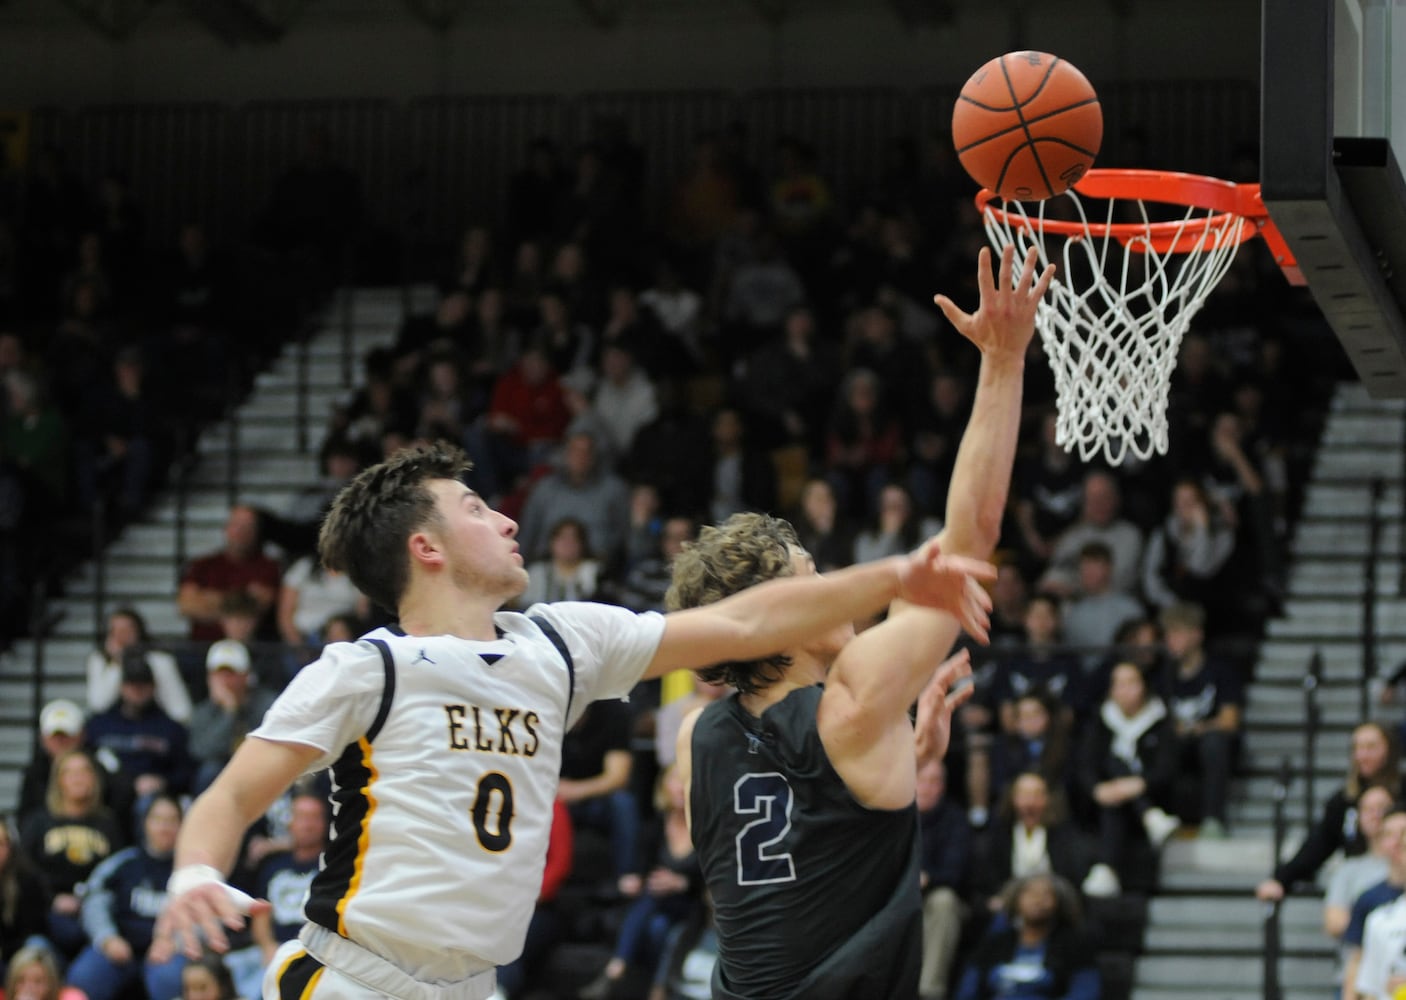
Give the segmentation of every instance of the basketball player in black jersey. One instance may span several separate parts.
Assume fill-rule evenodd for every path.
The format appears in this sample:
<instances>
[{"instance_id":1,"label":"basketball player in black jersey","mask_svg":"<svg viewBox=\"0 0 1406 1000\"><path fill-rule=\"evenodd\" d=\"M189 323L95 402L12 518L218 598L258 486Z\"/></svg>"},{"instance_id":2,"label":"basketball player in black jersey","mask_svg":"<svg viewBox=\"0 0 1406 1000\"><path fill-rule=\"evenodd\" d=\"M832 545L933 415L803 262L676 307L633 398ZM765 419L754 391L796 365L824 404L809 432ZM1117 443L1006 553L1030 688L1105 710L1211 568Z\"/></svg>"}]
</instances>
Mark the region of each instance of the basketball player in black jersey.
<instances>
[{"instance_id":1,"label":"basketball player in black jersey","mask_svg":"<svg viewBox=\"0 0 1406 1000\"><path fill-rule=\"evenodd\" d=\"M724 664L703 673L738 690L686 719L679 736L679 763L686 782L692 833L713 903L721 950L712 988L716 1000L909 1000L916 996L922 943L915 777L915 730L907 712L923 696L919 722L937 753L944 753L952 708L966 695L945 695L970 668L964 656L938 667L961 629L950 615L895 603L886 621L856 637L848 625L826 632L770 658ZM983 352L978 388L954 470L943 532L928 543L947 553L987 558L997 544L1017 440L1024 362L1038 303L1054 273L1052 266L1037 276L1034 250L1014 282L1014 250L1006 249L993 282L989 249L979 254L980 307L967 315L942 295L935 299L953 325ZM680 609L708 604L766 579L816 573L789 523L765 515L740 514L708 530L676 559L668 605Z\"/></svg>"}]
</instances>

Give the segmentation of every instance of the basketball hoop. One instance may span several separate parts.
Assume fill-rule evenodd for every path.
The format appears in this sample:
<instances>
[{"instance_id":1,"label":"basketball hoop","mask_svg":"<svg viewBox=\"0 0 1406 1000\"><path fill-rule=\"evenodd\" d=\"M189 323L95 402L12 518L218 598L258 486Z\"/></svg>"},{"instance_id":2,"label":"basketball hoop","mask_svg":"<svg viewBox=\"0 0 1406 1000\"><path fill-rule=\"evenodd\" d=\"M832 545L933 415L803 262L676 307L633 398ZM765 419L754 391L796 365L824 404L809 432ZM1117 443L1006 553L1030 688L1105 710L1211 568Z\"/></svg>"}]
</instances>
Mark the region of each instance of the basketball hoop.
<instances>
[{"instance_id":1,"label":"basketball hoop","mask_svg":"<svg viewBox=\"0 0 1406 1000\"><path fill-rule=\"evenodd\" d=\"M982 190L975 199L990 239L997 250L1013 244L1021 255L1034 245L1043 264L1054 261L1060 268L1037 312L1037 326L1055 378L1058 412L1056 442L1088 461L1102 451L1110 463L1119 465L1131 454L1143 459L1168 451L1167 394L1183 336L1209 294L1229 269L1240 243L1262 234L1291 282L1302 284L1294 260L1260 200L1260 187L1183 173L1093 168L1068 193L1035 203L1004 201L998 208L994 192ZM1185 207L1182 217L1157 221L1148 205ZM1106 202L1097 219L1086 213L1084 199Z\"/></svg>"}]
</instances>

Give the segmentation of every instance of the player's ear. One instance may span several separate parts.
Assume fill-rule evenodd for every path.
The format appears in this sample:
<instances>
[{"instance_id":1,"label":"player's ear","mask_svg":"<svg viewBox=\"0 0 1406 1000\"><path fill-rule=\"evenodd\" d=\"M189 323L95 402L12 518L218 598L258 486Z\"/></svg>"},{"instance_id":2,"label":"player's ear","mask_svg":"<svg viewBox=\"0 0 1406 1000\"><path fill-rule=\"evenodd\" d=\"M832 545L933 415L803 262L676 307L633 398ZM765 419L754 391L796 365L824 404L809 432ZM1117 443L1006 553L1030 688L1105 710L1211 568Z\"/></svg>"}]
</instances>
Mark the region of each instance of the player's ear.
<instances>
[{"instance_id":1,"label":"player's ear","mask_svg":"<svg viewBox=\"0 0 1406 1000\"><path fill-rule=\"evenodd\" d=\"M412 560L423 565L442 565L444 561L444 554L438 537L427 531L422 530L411 533L407 541L407 547Z\"/></svg>"}]
</instances>

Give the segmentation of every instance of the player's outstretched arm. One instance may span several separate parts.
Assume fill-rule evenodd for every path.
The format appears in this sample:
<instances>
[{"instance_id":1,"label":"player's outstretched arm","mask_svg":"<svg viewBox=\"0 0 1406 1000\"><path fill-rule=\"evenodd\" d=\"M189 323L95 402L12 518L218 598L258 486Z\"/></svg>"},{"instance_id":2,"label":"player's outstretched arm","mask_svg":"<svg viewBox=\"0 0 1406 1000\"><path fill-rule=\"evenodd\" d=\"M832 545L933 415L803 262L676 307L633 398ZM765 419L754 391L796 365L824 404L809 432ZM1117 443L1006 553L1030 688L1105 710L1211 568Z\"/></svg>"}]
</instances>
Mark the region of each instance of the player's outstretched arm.
<instances>
[{"instance_id":1,"label":"player's outstretched arm","mask_svg":"<svg viewBox=\"0 0 1406 1000\"><path fill-rule=\"evenodd\" d=\"M995 568L982 560L946 555L932 542L913 553L850 567L830 574L792 577L765 582L712 604L668 614L658 649L644 675L647 679L675 669L697 669L724 661L757 659L799 644L828 629L876 613L896 599L945 612L978 638L986 638L990 600L977 582L994 579Z\"/></svg>"},{"instance_id":2,"label":"player's outstretched arm","mask_svg":"<svg viewBox=\"0 0 1406 1000\"><path fill-rule=\"evenodd\" d=\"M269 903L251 898L225 884L223 878L232 869L245 831L322 753L312 746L246 738L210 788L194 802L181 827L167 904L158 922L156 937L160 943L198 959L202 951L201 935L217 953L228 949L226 930L242 929L246 915L268 911Z\"/></svg>"},{"instance_id":3,"label":"player's outstretched arm","mask_svg":"<svg viewBox=\"0 0 1406 1000\"><path fill-rule=\"evenodd\" d=\"M968 315L943 295L936 298L951 323L982 351L982 363L972 411L955 462L944 527L935 544L944 552L985 559L994 551L1007 498L1019 428L1025 354L1034 333L1037 306L1053 275L1052 265L1036 276L1038 256L1032 248L1015 277L1015 249L1006 247L993 280L991 253L984 247L978 257L979 308ZM898 601L886 622L861 634L841 653L832 669L819 716L820 732L832 762L857 798L871 805L895 808L912 800L912 771L892 766L895 759L912 760L913 733L906 712L928 685L964 624L949 616Z\"/></svg>"}]
</instances>

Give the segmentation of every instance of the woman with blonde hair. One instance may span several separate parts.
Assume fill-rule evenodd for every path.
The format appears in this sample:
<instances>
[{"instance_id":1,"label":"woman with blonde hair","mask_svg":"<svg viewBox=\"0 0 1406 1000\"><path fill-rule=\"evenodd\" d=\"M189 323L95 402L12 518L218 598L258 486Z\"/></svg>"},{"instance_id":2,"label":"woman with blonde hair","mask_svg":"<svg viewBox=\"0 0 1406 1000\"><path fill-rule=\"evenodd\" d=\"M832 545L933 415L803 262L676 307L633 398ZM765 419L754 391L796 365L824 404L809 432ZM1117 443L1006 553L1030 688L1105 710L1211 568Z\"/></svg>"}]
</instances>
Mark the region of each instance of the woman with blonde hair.
<instances>
[{"instance_id":1,"label":"woman with blonde hair","mask_svg":"<svg viewBox=\"0 0 1406 1000\"><path fill-rule=\"evenodd\" d=\"M48 937L65 957L73 957L87 941L79 919L80 903L76 890L100 862L124 845L122 825L102 803L102 777L97 763L82 749L63 754L54 761L44 807L28 815L21 830L21 847L46 879L53 896L48 915Z\"/></svg>"},{"instance_id":2,"label":"woman with blonde hair","mask_svg":"<svg viewBox=\"0 0 1406 1000\"><path fill-rule=\"evenodd\" d=\"M1388 787L1400 801L1402 786L1399 749L1391 731L1380 723L1370 721L1359 724L1352 732L1349 763L1344 785L1332 794L1322 808L1319 819L1293 857L1277 866L1272 877L1260 883L1255 894L1263 901L1278 901L1297 882L1311 880L1330 856L1340 848L1347 857L1363 854L1367 845L1358 824L1357 801L1368 786L1378 784Z\"/></svg>"},{"instance_id":3,"label":"woman with blonde hair","mask_svg":"<svg viewBox=\"0 0 1406 1000\"><path fill-rule=\"evenodd\" d=\"M28 946L20 950L11 958L4 979L4 1000L87 1000L82 992L72 987L64 986L53 955L47 948L40 946Z\"/></svg>"}]
</instances>

